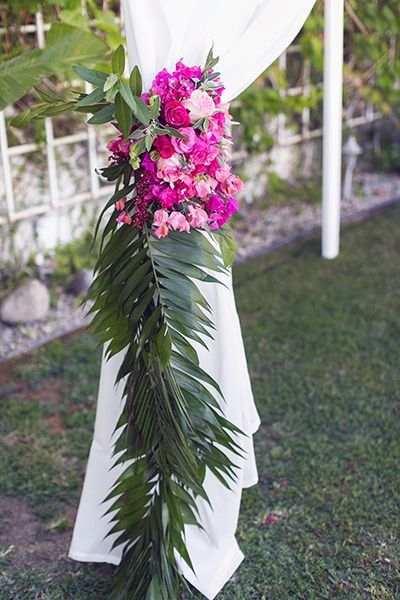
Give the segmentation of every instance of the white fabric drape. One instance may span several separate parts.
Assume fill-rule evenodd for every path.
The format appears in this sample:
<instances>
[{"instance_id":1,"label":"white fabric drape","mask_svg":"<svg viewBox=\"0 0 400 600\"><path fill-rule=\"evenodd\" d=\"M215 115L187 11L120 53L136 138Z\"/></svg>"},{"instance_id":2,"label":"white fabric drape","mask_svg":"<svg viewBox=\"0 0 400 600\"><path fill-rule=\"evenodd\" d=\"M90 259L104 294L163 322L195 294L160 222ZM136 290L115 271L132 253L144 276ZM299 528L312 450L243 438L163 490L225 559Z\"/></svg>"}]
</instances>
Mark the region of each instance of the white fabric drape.
<instances>
[{"instance_id":1,"label":"white fabric drape","mask_svg":"<svg viewBox=\"0 0 400 600\"><path fill-rule=\"evenodd\" d=\"M123 0L126 33L130 65L139 65L143 76L144 88L148 89L155 74L163 68L172 69L176 61L182 58L188 65L203 64L212 43L220 61L219 66L226 89L225 101L233 99L273 62L295 37L316 0ZM223 409L228 419L249 435L242 440L247 453L240 465L239 478L231 491L224 488L212 474L207 473L205 485L213 510L199 499L198 504L204 531L192 526L187 527L186 538L196 577L181 560L180 567L185 577L209 600L213 599L237 568L244 557L235 539L242 489L258 482L252 438L259 425L259 418L253 401L240 327L233 294L231 273L223 285L201 284L201 290L213 309L213 319L217 329L208 351L199 346L200 365L220 384L225 400ZM95 428L85 480L70 550L70 558L82 561L119 563L121 549L111 550L112 538L105 537L109 527L107 518L101 517L108 506L102 503L119 472L111 470L112 434L121 409L121 386L115 388L114 383L121 357L117 356L108 362L103 361L101 372Z\"/></svg>"}]
</instances>

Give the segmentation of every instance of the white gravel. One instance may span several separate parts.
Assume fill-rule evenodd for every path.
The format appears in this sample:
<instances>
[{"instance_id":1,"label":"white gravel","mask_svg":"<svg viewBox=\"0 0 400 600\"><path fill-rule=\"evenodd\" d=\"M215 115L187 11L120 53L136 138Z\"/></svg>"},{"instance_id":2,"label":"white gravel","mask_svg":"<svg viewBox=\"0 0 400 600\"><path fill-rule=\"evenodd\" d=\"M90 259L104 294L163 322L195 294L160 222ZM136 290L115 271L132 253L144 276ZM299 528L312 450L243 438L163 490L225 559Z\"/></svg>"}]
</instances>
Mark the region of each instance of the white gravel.
<instances>
[{"instance_id":1,"label":"white gravel","mask_svg":"<svg viewBox=\"0 0 400 600\"><path fill-rule=\"evenodd\" d=\"M42 320L27 324L23 324L15 326L5 324L0 322L0 361L26 352L50 340L78 329L88 324L90 319L85 316L87 309L83 309L79 307L80 301L74 295L61 292L57 298L57 306L50 308L48 316Z\"/></svg>"},{"instance_id":2,"label":"white gravel","mask_svg":"<svg viewBox=\"0 0 400 600\"><path fill-rule=\"evenodd\" d=\"M292 206L272 206L262 211L253 206L243 205L240 210L241 215L237 230L238 250L237 259L241 262L261 251L265 251L293 235L309 231L319 226L321 218L321 207L297 203ZM359 192L350 199L342 199L341 210L342 218L346 219L361 212L378 207L392 199L400 198L400 174L363 173L356 176L354 188Z\"/></svg>"}]
</instances>

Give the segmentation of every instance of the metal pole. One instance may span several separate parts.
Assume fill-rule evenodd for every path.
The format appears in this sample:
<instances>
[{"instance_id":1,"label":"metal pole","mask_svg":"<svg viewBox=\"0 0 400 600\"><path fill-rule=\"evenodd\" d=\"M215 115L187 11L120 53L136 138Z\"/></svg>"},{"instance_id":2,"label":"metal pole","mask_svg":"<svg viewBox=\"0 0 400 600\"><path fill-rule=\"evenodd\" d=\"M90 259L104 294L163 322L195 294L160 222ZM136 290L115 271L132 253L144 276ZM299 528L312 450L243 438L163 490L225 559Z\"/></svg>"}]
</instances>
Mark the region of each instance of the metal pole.
<instances>
[{"instance_id":1,"label":"metal pole","mask_svg":"<svg viewBox=\"0 0 400 600\"><path fill-rule=\"evenodd\" d=\"M339 253L340 221L341 181L342 138L342 127L343 69L344 4L344 0L325 0L324 67L324 106L323 129L323 188L322 211L322 257L333 260Z\"/></svg>"}]
</instances>

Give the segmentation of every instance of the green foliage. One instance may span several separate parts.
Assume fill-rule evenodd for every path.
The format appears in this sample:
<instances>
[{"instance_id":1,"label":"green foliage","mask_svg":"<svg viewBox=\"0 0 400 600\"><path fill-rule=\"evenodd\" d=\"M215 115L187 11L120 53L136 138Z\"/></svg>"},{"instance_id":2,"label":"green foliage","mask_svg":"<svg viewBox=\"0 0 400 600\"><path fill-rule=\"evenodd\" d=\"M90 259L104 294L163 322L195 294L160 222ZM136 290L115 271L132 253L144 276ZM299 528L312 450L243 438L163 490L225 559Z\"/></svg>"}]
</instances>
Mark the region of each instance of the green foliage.
<instances>
[{"instance_id":1,"label":"green foliage","mask_svg":"<svg viewBox=\"0 0 400 600\"><path fill-rule=\"evenodd\" d=\"M54 268L52 272L52 283L56 285L66 285L72 274L83 268L93 269L96 261L96 256L99 246L97 242L93 245L93 232L88 230L85 233L69 243L59 245L55 248L54 257Z\"/></svg>"},{"instance_id":2,"label":"green foliage","mask_svg":"<svg viewBox=\"0 0 400 600\"><path fill-rule=\"evenodd\" d=\"M86 64L92 64L103 58L106 48L103 41L90 32L86 32L70 25L57 23L52 26L48 35L46 47L42 50L38 49L26 52L8 61L0 63L0 109L14 102L27 92L44 77L56 74L64 75L74 65L79 63Z\"/></svg>"}]
</instances>

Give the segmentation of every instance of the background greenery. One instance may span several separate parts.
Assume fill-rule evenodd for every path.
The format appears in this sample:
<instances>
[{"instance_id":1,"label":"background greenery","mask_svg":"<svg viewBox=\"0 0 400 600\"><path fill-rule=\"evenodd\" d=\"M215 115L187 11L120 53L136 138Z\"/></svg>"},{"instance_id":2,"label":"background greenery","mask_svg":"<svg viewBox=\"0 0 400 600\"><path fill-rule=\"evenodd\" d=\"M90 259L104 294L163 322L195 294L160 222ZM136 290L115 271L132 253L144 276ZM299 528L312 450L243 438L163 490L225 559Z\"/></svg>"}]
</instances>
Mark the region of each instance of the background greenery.
<instances>
[{"instance_id":1,"label":"background greenery","mask_svg":"<svg viewBox=\"0 0 400 600\"><path fill-rule=\"evenodd\" d=\"M345 107L348 118L362 113L367 103L371 104L386 117L395 128L400 129L400 103L397 85L400 77L400 11L397 0L345 0ZM242 124L241 144L247 150L253 152L268 150L274 142L274 133L268 126L272 117L285 114L288 126L295 130L299 129L301 111L307 107L311 109L311 125L316 128L321 124L322 90L319 85L322 80L323 64L323 0L318 1L297 42L301 51L289 56L286 71L282 71L277 62L242 94L235 104L235 116ZM22 36L19 30L20 25L32 21L32 13L40 7L48 19L76 26L88 32L92 31L102 38L108 48L113 49L121 42L120 26L118 21L119 1L86 0L86 14L82 14L81 0L42 0L10 0L0 2L0 16L7 33L1 37L2 48L0 63L27 50L34 42L32 36ZM304 57L311 62L310 81L312 85L309 96L303 94L286 97L282 90L303 85L305 81ZM398 153L393 159L398 166Z\"/></svg>"},{"instance_id":2,"label":"background greenery","mask_svg":"<svg viewBox=\"0 0 400 600\"><path fill-rule=\"evenodd\" d=\"M396 476L400 457L399 414L400 307L398 292L400 211L398 207L358 225L346 226L343 236L341 256L334 262L320 260L318 238L306 239L282 251L255 259L235 269L236 293L256 401L262 418L262 426L255 438L260 484L244 493L238 536L247 559L220 596L221 600L308 600L312 599L397 600L400 596L400 548L398 534L399 489ZM85 467L93 423L101 353L90 336L82 334L65 341L54 342L21 361L0 369L2 414L0 452L0 597L4 600L53 600L66 599L84 600L109 598L113 567L71 563L65 558Z\"/></svg>"}]
</instances>

